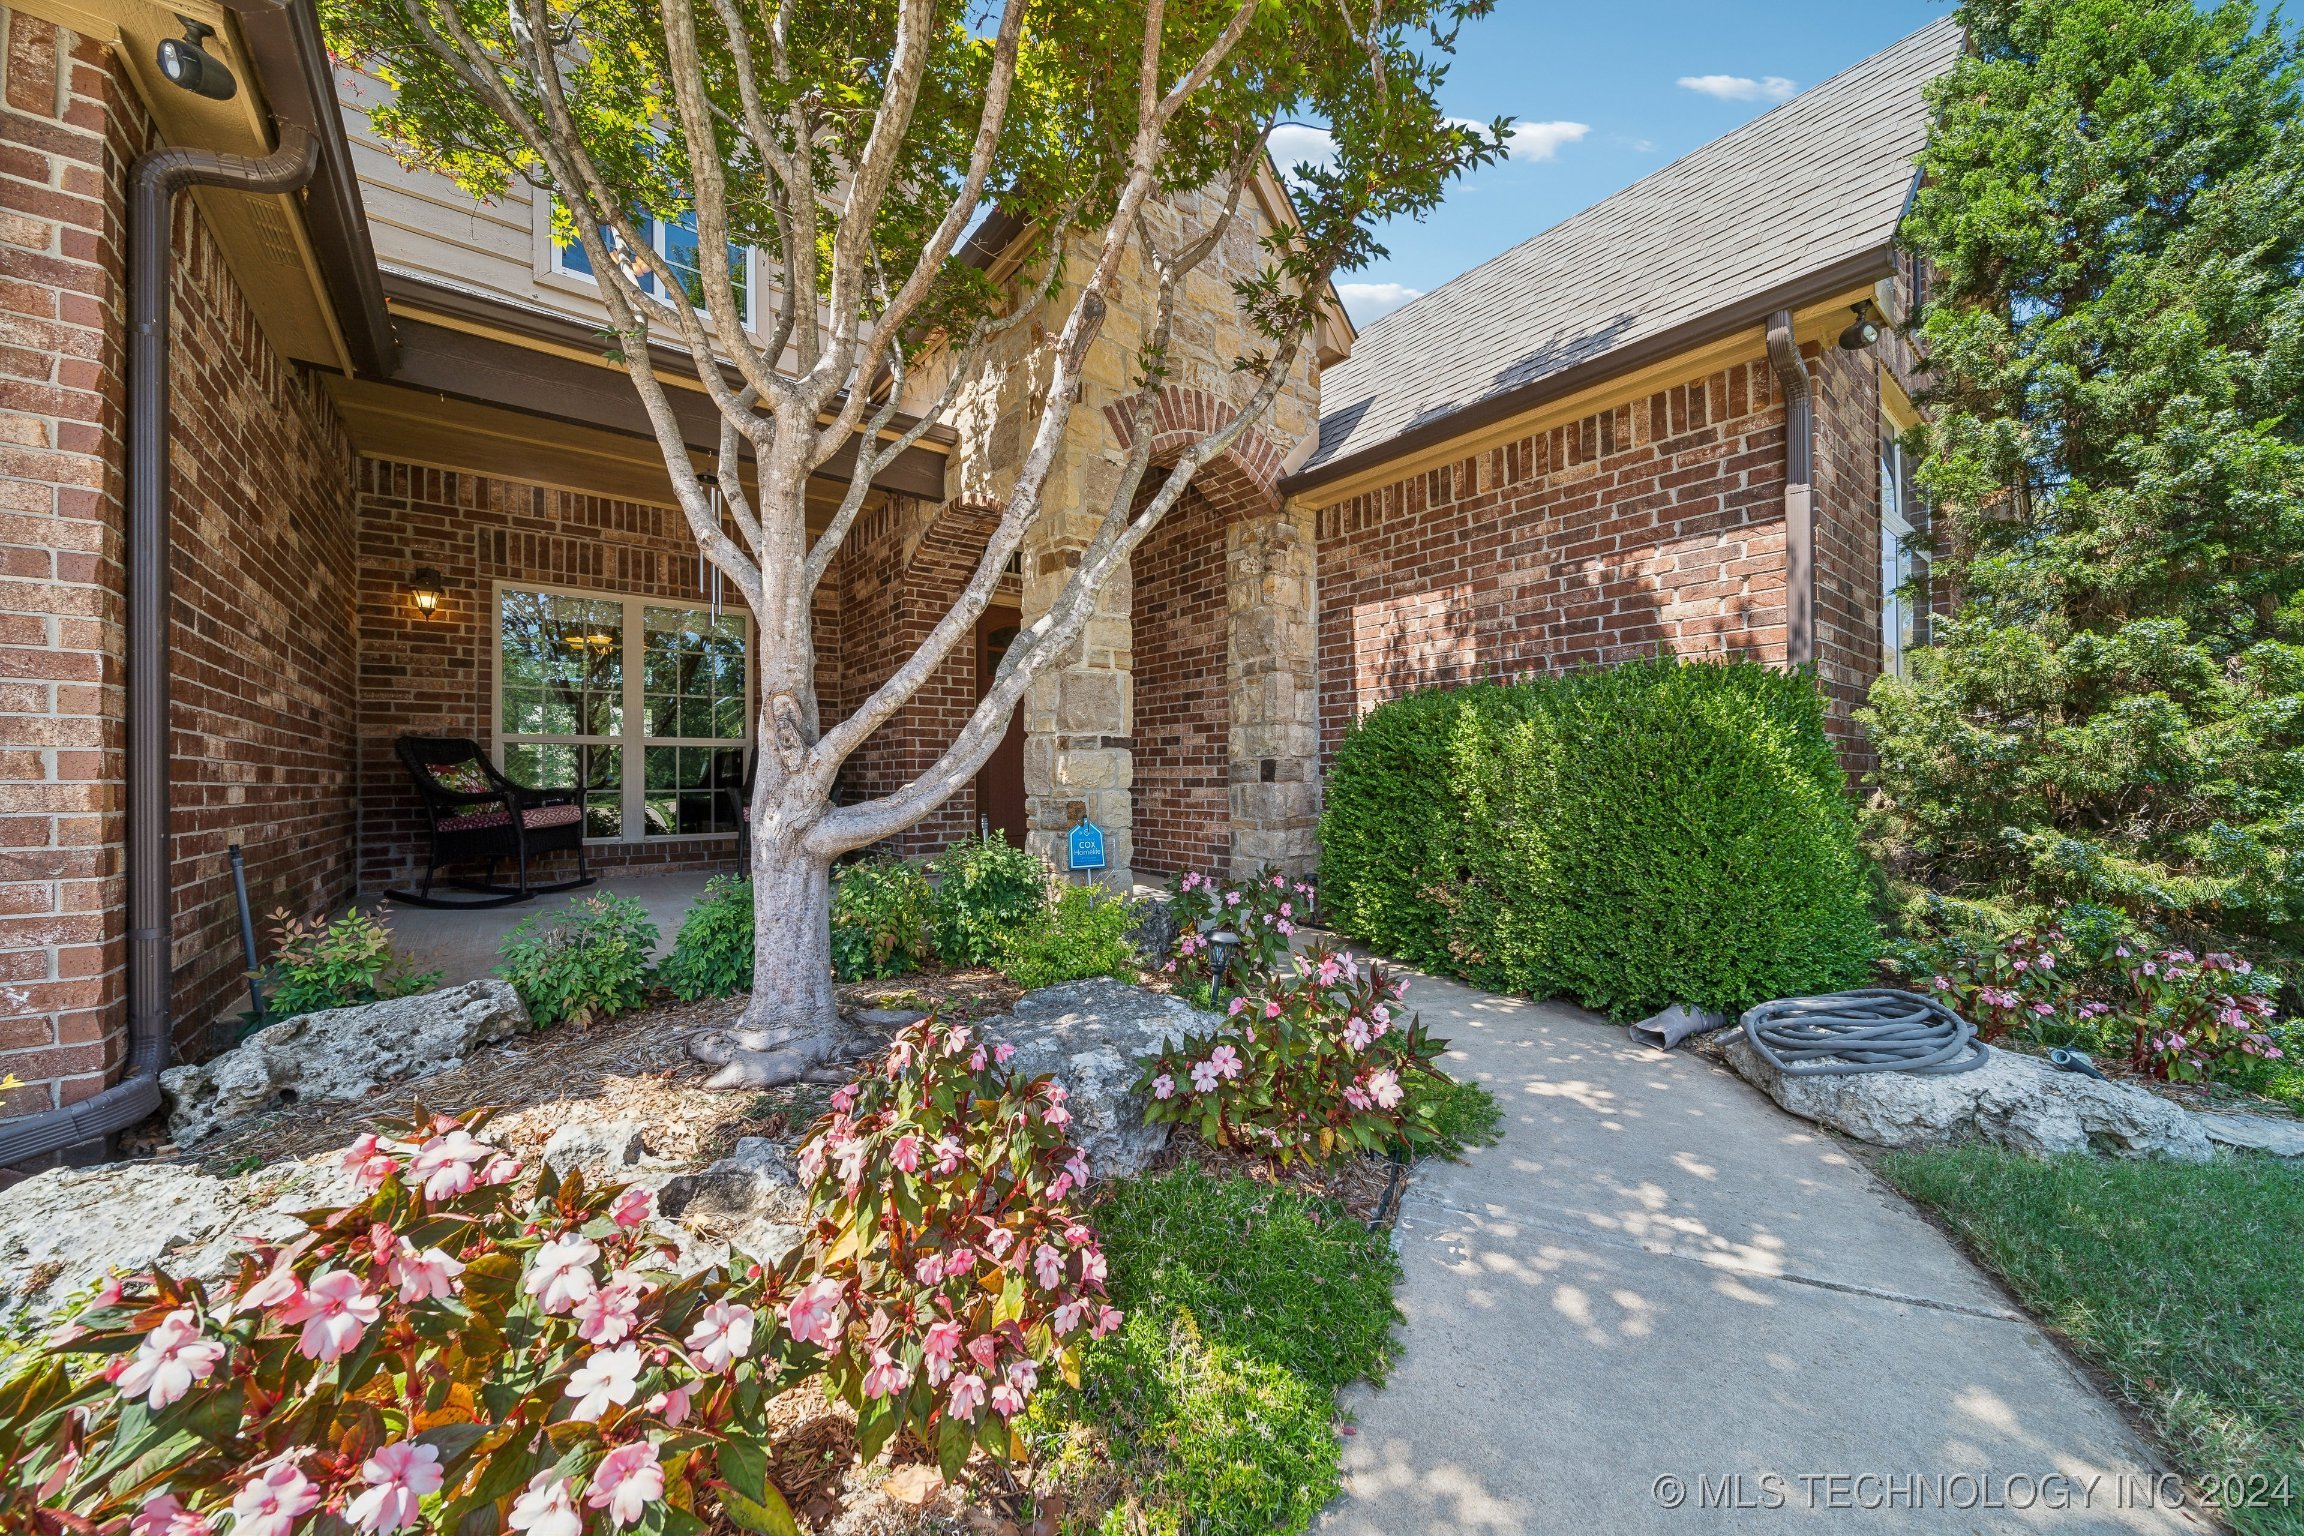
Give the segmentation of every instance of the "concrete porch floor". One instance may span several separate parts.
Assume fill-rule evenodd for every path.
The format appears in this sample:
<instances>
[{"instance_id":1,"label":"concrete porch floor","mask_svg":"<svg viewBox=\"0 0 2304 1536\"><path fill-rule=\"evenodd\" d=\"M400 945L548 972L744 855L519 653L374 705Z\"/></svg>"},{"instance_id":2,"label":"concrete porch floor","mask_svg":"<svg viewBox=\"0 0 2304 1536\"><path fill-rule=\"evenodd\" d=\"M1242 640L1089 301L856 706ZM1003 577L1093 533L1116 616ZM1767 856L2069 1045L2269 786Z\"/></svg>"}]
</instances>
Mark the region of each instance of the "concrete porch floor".
<instances>
[{"instance_id":1,"label":"concrete porch floor","mask_svg":"<svg viewBox=\"0 0 2304 1536\"><path fill-rule=\"evenodd\" d=\"M498 947L517 924L532 914L558 912L582 897L605 891L636 899L648 912L658 929L657 959L668 954L687 909L701 896L712 871L604 877L594 886L546 895L511 905L469 910L430 909L391 902L378 893L362 897L358 906L388 923L396 946L418 972L438 970L445 985L489 976L498 961Z\"/></svg>"}]
</instances>

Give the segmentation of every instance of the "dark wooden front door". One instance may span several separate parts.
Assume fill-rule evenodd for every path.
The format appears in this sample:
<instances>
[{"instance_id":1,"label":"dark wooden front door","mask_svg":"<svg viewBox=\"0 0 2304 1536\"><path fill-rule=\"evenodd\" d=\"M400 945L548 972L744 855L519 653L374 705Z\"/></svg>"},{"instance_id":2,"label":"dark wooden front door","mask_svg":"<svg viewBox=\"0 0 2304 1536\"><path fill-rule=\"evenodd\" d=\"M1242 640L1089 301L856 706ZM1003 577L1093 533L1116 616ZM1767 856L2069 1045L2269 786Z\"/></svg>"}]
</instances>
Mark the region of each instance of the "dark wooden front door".
<instances>
[{"instance_id":1,"label":"dark wooden front door","mask_svg":"<svg viewBox=\"0 0 2304 1536\"><path fill-rule=\"evenodd\" d=\"M1023 776L1024 731L1020 706L1011 716L1003 737L974 780L980 828L988 827L1019 849L1025 846L1026 804ZM997 666L1019 631L1020 615L1012 610L990 610L981 616L977 628L977 693L980 700L988 691Z\"/></svg>"}]
</instances>

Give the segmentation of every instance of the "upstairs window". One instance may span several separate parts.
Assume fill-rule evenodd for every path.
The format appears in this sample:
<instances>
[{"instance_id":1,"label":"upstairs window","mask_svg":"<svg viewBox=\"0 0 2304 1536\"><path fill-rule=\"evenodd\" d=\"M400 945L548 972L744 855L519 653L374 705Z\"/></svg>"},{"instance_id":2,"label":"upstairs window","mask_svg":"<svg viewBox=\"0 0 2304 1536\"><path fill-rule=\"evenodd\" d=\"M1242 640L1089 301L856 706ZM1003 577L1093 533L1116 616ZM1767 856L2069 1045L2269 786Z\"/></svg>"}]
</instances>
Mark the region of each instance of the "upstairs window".
<instances>
[{"instance_id":1,"label":"upstairs window","mask_svg":"<svg viewBox=\"0 0 2304 1536\"><path fill-rule=\"evenodd\" d=\"M674 270L685 301L700 314L706 312L700 249L694 212L690 211L670 221L635 213L633 223ZM752 293L752 254L749 248L731 243L727 249L728 270L745 328L757 329ZM551 243L551 270L556 274L590 282L597 280L590 258L581 243L560 241L556 236ZM638 284L643 292L658 299L669 299L653 271L641 271Z\"/></svg>"},{"instance_id":2,"label":"upstairs window","mask_svg":"<svg viewBox=\"0 0 2304 1536\"><path fill-rule=\"evenodd\" d=\"M1880 455L1882 670L1891 675L1904 676L1906 654L1929 643L1930 592L1929 554L1925 515L1913 493L1909 458L1902 444L1893 438L1883 438Z\"/></svg>"}]
</instances>

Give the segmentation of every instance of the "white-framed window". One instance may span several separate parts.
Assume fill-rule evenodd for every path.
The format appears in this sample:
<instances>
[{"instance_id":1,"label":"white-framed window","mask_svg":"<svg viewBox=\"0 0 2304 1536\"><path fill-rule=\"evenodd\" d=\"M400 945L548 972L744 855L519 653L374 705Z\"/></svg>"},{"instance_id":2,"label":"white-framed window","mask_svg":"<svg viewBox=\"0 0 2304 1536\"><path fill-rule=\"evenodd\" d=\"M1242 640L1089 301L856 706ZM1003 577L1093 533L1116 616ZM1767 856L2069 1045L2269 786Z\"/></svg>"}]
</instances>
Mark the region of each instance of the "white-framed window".
<instances>
[{"instance_id":1,"label":"white-framed window","mask_svg":"<svg viewBox=\"0 0 2304 1536\"><path fill-rule=\"evenodd\" d=\"M496 584L497 661L493 689L497 761L511 778L535 787L583 789L587 837L601 841L641 842L665 837L733 836L750 720L750 629L747 615L678 603L513 583Z\"/></svg>"},{"instance_id":2,"label":"white-framed window","mask_svg":"<svg viewBox=\"0 0 2304 1536\"><path fill-rule=\"evenodd\" d=\"M692 210L670 221L635 212L633 224L678 273L685 301L700 315L706 312L695 214ZM580 242L562 241L548 225L545 240L550 273L583 282L597 282L589 256ZM749 248L731 243L727 249L728 269L745 329L757 330L753 277L754 255ZM667 298L653 272L643 271L638 282L643 292L660 299ZM550 216L556 205L548 200L542 204ZM612 245L617 237L610 233L606 236Z\"/></svg>"},{"instance_id":3,"label":"white-framed window","mask_svg":"<svg viewBox=\"0 0 2304 1536\"><path fill-rule=\"evenodd\" d=\"M1899 440L1884 436L1880 452L1882 671L1902 676L1907 653L1929 642L1929 557L1924 516L1914 496L1907 453Z\"/></svg>"}]
</instances>

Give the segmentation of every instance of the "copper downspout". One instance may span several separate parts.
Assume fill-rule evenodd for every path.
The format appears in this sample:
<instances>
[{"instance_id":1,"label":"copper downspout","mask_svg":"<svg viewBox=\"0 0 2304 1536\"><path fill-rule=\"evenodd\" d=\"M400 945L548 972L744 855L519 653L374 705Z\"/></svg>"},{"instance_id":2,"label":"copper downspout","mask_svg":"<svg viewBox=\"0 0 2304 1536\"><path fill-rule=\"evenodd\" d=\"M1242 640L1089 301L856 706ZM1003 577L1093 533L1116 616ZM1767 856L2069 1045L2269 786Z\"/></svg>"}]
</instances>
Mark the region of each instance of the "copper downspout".
<instances>
[{"instance_id":1,"label":"copper downspout","mask_svg":"<svg viewBox=\"0 0 2304 1536\"><path fill-rule=\"evenodd\" d=\"M167 615L170 515L168 480L169 293L174 195L201 184L276 196L303 188L319 163L318 140L303 126L284 126L276 152L262 159L191 148L164 148L141 155L131 164L128 211L129 339L125 457L127 518L127 886L129 1057L123 1080L93 1097L0 1129L0 1168L104 1138L149 1116L161 1103L158 1079L171 1049L171 902L169 826L169 653Z\"/></svg>"},{"instance_id":2,"label":"copper downspout","mask_svg":"<svg viewBox=\"0 0 2304 1536\"><path fill-rule=\"evenodd\" d=\"M1786 483L1784 493L1787 663L1794 668L1816 661L1815 624L1813 461L1813 394L1810 378L1800 356L1790 311L1779 309L1767 320L1766 344L1786 405Z\"/></svg>"}]
</instances>

